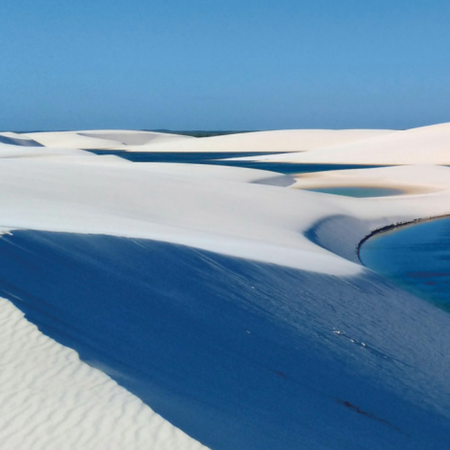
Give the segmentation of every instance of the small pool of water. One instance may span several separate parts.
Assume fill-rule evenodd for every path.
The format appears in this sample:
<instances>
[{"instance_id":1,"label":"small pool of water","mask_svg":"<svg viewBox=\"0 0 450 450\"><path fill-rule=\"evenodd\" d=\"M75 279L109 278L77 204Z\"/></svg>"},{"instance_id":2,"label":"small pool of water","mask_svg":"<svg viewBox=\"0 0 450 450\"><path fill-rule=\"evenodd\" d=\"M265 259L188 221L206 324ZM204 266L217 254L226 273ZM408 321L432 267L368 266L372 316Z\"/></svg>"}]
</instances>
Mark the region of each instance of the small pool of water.
<instances>
[{"instance_id":1,"label":"small pool of water","mask_svg":"<svg viewBox=\"0 0 450 450\"><path fill-rule=\"evenodd\" d=\"M435 304L450 313L450 217L434 220L406 226L378 234L368 239L360 248L360 259L364 265L389 278L407 290Z\"/></svg>"},{"instance_id":2,"label":"small pool of water","mask_svg":"<svg viewBox=\"0 0 450 450\"><path fill-rule=\"evenodd\" d=\"M203 163L238 167L258 169L281 173L287 175L306 173L319 172L337 170L362 169L382 167L385 166L373 166L344 164L313 164L291 163L270 162L256 161L215 160L213 161L204 161Z\"/></svg>"},{"instance_id":3,"label":"small pool of water","mask_svg":"<svg viewBox=\"0 0 450 450\"><path fill-rule=\"evenodd\" d=\"M273 152L269 153L265 152L129 152L121 150L93 150L91 149L87 151L100 155L115 155L134 162L184 163L204 164L228 166L264 170L287 174L304 173L339 170L385 167L374 165L334 164L312 164L290 163L271 162L244 160L235 160L232 158L243 157L254 157L264 155L270 155L279 154L285 152Z\"/></svg>"},{"instance_id":4,"label":"small pool of water","mask_svg":"<svg viewBox=\"0 0 450 450\"><path fill-rule=\"evenodd\" d=\"M91 149L87 151L100 155L115 155L134 162L156 162L189 163L195 163L208 162L212 160L241 157L254 157L268 154L264 152L130 152L123 150L103 150ZM275 152L271 154L278 154L283 152Z\"/></svg>"},{"instance_id":5,"label":"small pool of water","mask_svg":"<svg viewBox=\"0 0 450 450\"><path fill-rule=\"evenodd\" d=\"M343 187L334 187L318 188L306 189L309 191L332 194L337 195L355 197L360 198L379 197L388 196L399 195L404 192L398 189L385 188L365 187L345 186Z\"/></svg>"}]
</instances>

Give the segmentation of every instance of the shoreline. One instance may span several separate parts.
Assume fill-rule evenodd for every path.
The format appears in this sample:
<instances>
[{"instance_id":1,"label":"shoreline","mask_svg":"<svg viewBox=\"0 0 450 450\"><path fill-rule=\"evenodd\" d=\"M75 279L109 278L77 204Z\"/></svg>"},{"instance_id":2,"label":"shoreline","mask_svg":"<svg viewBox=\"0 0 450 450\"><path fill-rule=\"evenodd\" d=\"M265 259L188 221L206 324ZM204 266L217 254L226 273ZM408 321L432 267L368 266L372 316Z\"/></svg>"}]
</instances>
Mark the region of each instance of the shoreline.
<instances>
[{"instance_id":1,"label":"shoreline","mask_svg":"<svg viewBox=\"0 0 450 450\"><path fill-rule=\"evenodd\" d=\"M369 239L375 236L375 235L383 233L407 226L441 219L450 217L450 213L446 214L425 218L419 218L408 221L402 222L384 226L374 230L362 239L358 244L356 248L356 253L359 260L362 266L366 267L362 261L360 257L360 250L362 245Z\"/></svg>"}]
</instances>

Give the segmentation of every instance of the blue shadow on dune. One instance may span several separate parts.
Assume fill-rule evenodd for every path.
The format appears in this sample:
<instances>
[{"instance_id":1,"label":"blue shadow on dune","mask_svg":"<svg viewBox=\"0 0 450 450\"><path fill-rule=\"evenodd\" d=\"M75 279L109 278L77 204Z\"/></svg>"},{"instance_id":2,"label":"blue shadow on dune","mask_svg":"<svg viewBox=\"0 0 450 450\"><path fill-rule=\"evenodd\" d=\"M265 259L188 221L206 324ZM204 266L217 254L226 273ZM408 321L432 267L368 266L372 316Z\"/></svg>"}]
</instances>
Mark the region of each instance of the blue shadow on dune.
<instances>
[{"instance_id":1,"label":"blue shadow on dune","mask_svg":"<svg viewBox=\"0 0 450 450\"><path fill-rule=\"evenodd\" d=\"M12 137L0 136L0 143L4 143L5 144L18 146L33 147L42 147L44 146L35 141L30 139L26 139L16 138Z\"/></svg>"},{"instance_id":2,"label":"blue shadow on dune","mask_svg":"<svg viewBox=\"0 0 450 450\"><path fill-rule=\"evenodd\" d=\"M306 190L315 192L346 196L358 198L364 198L379 197L399 195L403 193L403 191L398 189L389 188L369 187L346 186L338 187L311 188L307 188Z\"/></svg>"},{"instance_id":3,"label":"blue shadow on dune","mask_svg":"<svg viewBox=\"0 0 450 450\"><path fill-rule=\"evenodd\" d=\"M360 444L369 441L367 448L408 448L411 438L420 448L439 449L424 430L432 429L437 442L450 444L450 438L439 417L415 407L397 393L385 389L377 377L393 368L397 362L368 343L364 348L333 332L333 325L345 324L348 333L353 329L348 310L356 309L356 329L370 315L369 327L381 322L385 314L393 314L389 296L392 288L374 275L352 281L223 256L182 246L140 239L28 231L18 231L0 238L0 295L12 301L44 333L63 344L76 349L83 360L105 372L148 404L164 417L214 450L297 450L303 448L361 448ZM359 373L358 365L368 363L371 375ZM412 424L416 436L412 438L402 428ZM380 306L371 306L381 294ZM408 298L421 311L422 306Z\"/></svg>"}]
</instances>

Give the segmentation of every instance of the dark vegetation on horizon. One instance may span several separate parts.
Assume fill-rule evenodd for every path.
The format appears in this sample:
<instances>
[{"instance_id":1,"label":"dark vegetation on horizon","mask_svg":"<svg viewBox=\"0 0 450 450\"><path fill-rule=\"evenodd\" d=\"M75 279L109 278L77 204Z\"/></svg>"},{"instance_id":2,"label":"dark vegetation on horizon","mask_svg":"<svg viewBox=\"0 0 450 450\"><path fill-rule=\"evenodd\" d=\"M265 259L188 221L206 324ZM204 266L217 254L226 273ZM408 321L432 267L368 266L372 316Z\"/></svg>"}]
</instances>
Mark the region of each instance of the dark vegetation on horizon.
<instances>
[{"instance_id":1,"label":"dark vegetation on horizon","mask_svg":"<svg viewBox=\"0 0 450 450\"><path fill-rule=\"evenodd\" d=\"M181 131L168 129L142 129L141 131L159 132L161 133L176 134L197 137L208 137L224 135L246 133L251 132L258 131L260 130L246 130L242 131L224 130L213 130L209 131L205 130L185 130ZM17 131L16 129L15 133L22 134L40 132L46 132L49 130L21 130ZM51 130L55 132L70 131L78 131L76 130L63 129L65 130ZM138 129L134 131L139 131Z\"/></svg>"},{"instance_id":2,"label":"dark vegetation on horizon","mask_svg":"<svg viewBox=\"0 0 450 450\"><path fill-rule=\"evenodd\" d=\"M142 130L145 131L149 131L165 133L184 135L196 137L208 137L224 135L235 134L246 133L256 131L256 130L235 131L231 130L213 130L209 131L205 130L194 130L188 131L182 130L184 131L165 129L154 129L152 130Z\"/></svg>"}]
</instances>

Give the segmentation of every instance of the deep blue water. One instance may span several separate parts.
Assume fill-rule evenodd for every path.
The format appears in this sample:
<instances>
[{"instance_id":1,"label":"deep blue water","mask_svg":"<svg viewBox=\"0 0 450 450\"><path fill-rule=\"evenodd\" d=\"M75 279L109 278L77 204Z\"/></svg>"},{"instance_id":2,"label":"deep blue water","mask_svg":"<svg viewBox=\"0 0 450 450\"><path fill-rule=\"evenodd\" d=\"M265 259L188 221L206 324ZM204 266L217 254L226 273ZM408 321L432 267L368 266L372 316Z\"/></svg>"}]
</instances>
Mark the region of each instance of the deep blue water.
<instances>
[{"instance_id":1,"label":"deep blue water","mask_svg":"<svg viewBox=\"0 0 450 450\"><path fill-rule=\"evenodd\" d=\"M402 227L377 234L363 243L360 249L360 257L364 265L400 284L404 288L450 312L450 218L443 218Z\"/></svg>"},{"instance_id":2,"label":"deep blue water","mask_svg":"<svg viewBox=\"0 0 450 450\"><path fill-rule=\"evenodd\" d=\"M154 162L177 163L188 163L218 165L266 170L285 174L304 173L336 170L357 169L382 167L384 166L344 164L309 164L289 163L230 160L231 158L253 156L268 155L268 153L256 152L133 152L106 150L87 150L99 155L112 154L134 162ZM278 154L284 152L273 152L272 154Z\"/></svg>"},{"instance_id":3,"label":"deep blue water","mask_svg":"<svg viewBox=\"0 0 450 450\"><path fill-rule=\"evenodd\" d=\"M214 160L225 158L248 157L263 155L267 153L255 152L131 152L120 150L95 150L89 149L88 151L100 155L115 155L134 162L162 162L185 163L195 163L208 162Z\"/></svg>"},{"instance_id":4,"label":"deep blue water","mask_svg":"<svg viewBox=\"0 0 450 450\"><path fill-rule=\"evenodd\" d=\"M208 162L206 161L203 163L210 164L223 165L237 167L249 168L277 172L288 175L291 174L307 173L327 171L338 170L359 169L383 167L384 166L373 166L349 164L312 164L290 163L246 161L232 161L223 160L219 161L212 161Z\"/></svg>"},{"instance_id":5,"label":"deep blue water","mask_svg":"<svg viewBox=\"0 0 450 450\"><path fill-rule=\"evenodd\" d=\"M346 187L336 187L316 188L308 189L306 190L317 192L346 196L361 198L378 197L387 196L398 195L402 193L402 191L397 189L384 188L366 187L360 187L348 186Z\"/></svg>"},{"instance_id":6,"label":"deep blue water","mask_svg":"<svg viewBox=\"0 0 450 450\"><path fill-rule=\"evenodd\" d=\"M305 439L314 448L327 448L330 442L341 448L357 448L362 438L381 443L386 432L393 448L406 448L407 433L391 432L411 422L427 428L426 417L398 395L384 389L383 385L359 374L358 364L370 360L372 374L389 370L391 358L379 348L370 344L370 336L380 332L370 328L381 322L386 313L383 303L393 289L373 274L363 279L347 280L224 256L183 246L140 239L16 230L13 235L0 236L0 295L12 301L44 333L61 343L77 350L83 360L105 372L187 433L215 450L298 450ZM364 339L364 348L349 341L348 335ZM344 337L333 332L335 326L346 331ZM380 295L376 310L371 306ZM427 441L427 448L438 448Z\"/></svg>"}]
</instances>

